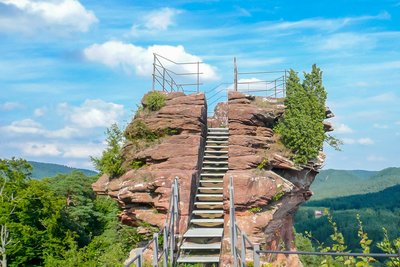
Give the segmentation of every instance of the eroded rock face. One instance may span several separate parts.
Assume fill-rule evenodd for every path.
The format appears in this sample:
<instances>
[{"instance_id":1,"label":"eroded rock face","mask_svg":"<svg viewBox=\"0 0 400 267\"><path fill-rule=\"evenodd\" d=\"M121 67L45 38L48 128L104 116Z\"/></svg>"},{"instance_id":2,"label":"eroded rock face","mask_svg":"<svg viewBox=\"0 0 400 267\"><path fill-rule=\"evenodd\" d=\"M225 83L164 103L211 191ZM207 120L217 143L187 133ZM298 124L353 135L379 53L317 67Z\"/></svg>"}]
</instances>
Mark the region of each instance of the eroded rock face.
<instances>
[{"instance_id":1,"label":"eroded rock face","mask_svg":"<svg viewBox=\"0 0 400 267\"><path fill-rule=\"evenodd\" d=\"M249 96L236 92L230 92L228 98L229 148L229 169L224 178L224 209L226 210L225 227L229 226L229 193L227 189L229 179L232 175L235 191L234 196L236 211L236 220L241 229L256 243L260 244L262 249L285 250L295 250L293 227L293 217L299 206L311 197L312 193L309 188L325 158L321 151L319 158L304 167L297 166L289 159L290 153L283 145L277 142L278 138L274 133L273 128L283 114L284 108L282 99L264 99L260 97ZM286 266L302 266L296 254L289 257L279 255L263 259L264 262L269 262L277 266L282 263ZM231 266L229 229L226 227L223 248L222 266ZM327 117L333 117L332 112L327 108ZM326 127L327 132L332 128ZM248 260L252 260L250 253Z\"/></svg>"},{"instance_id":2,"label":"eroded rock face","mask_svg":"<svg viewBox=\"0 0 400 267\"><path fill-rule=\"evenodd\" d=\"M123 166L126 171L122 176L112 179L106 174L100 177L98 181L93 184L93 190L98 194L108 195L116 199L122 209L119 219L125 224L133 226L139 226L145 223L162 228L165 222L170 202L171 186L175 177L179 179L180 206L181 218L179 225L180 231L184 231L187 225L188 218L191 205L191 196L194 192L198 178L199 170L204 143L206 130L207 114L204 94L197 94L185 95L179 92L166 94L166 105L156 112L143 112L137 115L127 127L125 131L128 136L134 129L135 121L140 120L150 132L166 133L155 141L131 140L126 142L121 152L124 158ZM147 104L142 100L144 108ZM140 163L136 167L133 163Z\"/></svg>"}]
</instances>

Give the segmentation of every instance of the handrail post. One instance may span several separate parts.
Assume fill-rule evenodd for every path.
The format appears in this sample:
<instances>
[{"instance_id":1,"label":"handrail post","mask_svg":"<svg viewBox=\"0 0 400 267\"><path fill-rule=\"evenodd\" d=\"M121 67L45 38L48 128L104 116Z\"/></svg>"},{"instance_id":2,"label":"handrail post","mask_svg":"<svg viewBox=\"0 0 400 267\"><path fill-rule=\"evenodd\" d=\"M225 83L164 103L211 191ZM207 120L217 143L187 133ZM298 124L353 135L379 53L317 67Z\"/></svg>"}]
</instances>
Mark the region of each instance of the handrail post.
<instances>
[{"instance_id":1,"label":"handrail post","mask_svg":"<svg viewBox=\"0 0 400 267\"><path fill-rule=\"evenodd\" d=\"M139 253L138 262L137 267L142 267L143 263L143 250L141 249Z\"/></svg>"},{"instance_id":2,"label":"handrail post","mask_svg":"<svg viewBox=\"0 0 400 267\"><path fill-rule=\"evenodd\" d=\"M253 266L256 267L260 267L260 256L258 252L260 249L260 248L259 244L254 244L253 251Z\"/></svg>"},{"instance_id":3,"label":"handrail post","mask_svg":"<svg viewBox=\"0 0 400 267\"><path fill-rule=\"evenodd\" d=\"M167 91L165 89L165 76L166 70L167 69L163 68L163 84L162 82L163 91Z\"/></svg>"},{"instance_id":4,"label":"handrail post","mask_svg":"<svg viewBox=\"0 0 400 267\"><path fill-rule=\"evenodd\" d=\"M199 93L199 82L200 84L199 75L200 71L199 68L199 64L200 64L198 60L197 65L197 93Z\"/></svg>"},{"instance_id":5,"label":"handrail post","mask_svg":"<svg viewBox=\"0 0 400 267\"><path fill-rule=\"evenodd\" d=\"M284 75L284 80L283 93L283 97L287 96L286 95L286 87L287 75L286 77L287 73L286 69L285 68Z\"/></svg>"},{"instance_id":6,"label":"handrail post","mask_svg":"<svg viewBox=\"0 0 400 267\"><path fill-rule=\"evenodd\" d=\"M154 233L153 238L153 267L158 267L158 233Z\"/></svg>"},{"instance_id":7,"label":"handrail post","mask_svg":"<svg viewBox=\"0 0 400 267\"><path fill-rule=\"evenodd\" d=\"M168 241L167 226L163 228L163 267L167 267L168 265Z\"/></svg>"},{"instance_id":8,"label":"handrail post","mask_svg":"<svg viewBox=\"0 0 400 267\"><path fill-rule=\"evenodd\" d=\"M245 233L242 232L241 235L241 265L242 267L246 267L246 250L245 237Z\"/></svg>"},{"instance_id":9,"label":"handrail post","mask_svg":"<svg viewBox=\"0 0 400 267\"><path fill-rule=\"evenodd\" d=\"M154 58L153 65L153 79L152 86L152 90L155 91L155 79L156 63L156 55L157 54L153 53Z\"/></svg>"},{"instance_id":10,"label":"handrail post","mask_svg":"<svg viewBox=\"0 0 400 267\"><path fill-rule=\"evenodd\" d=\"M237 69L236 57L234 57L234 91L238 91L238 84L237 86L238 81L237 76L238 76Z\"/></svg>"}]
</instances>

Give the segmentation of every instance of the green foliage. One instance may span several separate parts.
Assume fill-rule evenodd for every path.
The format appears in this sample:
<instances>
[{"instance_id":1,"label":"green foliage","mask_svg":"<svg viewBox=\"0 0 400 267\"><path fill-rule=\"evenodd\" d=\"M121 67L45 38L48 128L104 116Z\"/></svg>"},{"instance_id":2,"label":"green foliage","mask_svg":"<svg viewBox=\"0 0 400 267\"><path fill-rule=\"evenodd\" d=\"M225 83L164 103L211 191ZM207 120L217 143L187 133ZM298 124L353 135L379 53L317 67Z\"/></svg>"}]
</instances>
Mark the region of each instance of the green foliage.
<instances>
[{"instance_id":1,"label":"green foliage","mask_svg":"<svg viewBox=\"0 0 400 267\"><path fill-rule=\"evenodd\" d=\"M129 127L129 131L125 131L125 137L130 140L143 140L149 142L155 141L155 140L159 139L159 135L156 133L151 131L148 127L143 121L139 119L135 119L131 125Z\"/></svg>"},{"instance_id":2,"label":"green foliage","mask_svg":"<svg viewBox=\"0 0 400 267\"><path fill-rule=\"evenodd\" d=\"M132 161L131 166L134 169L138 169L146 165L146 161L143 159L136 159Z\"/></svg>"},{"instance_id":3,"label":"green foliage","mask_svg":"<svg viewBox=\"0 0 400 267\"><path fill-rule=\"evenodd\" d=\"M156 91L149 92L151 93L146 94L143 100L143 102L144 108L149 110L150 111L156 111L160 110L164 105L165 107L166 100L166 96L162 92Z\"/></svg>"},{"instance_id":4,"label":"green foliage","mask_svg":"<svg viewBox=\"0 0 400 267\"><path fill-rule=\"evenodd\" d=\"M281 185L279 185L277 189L278 189L277 193L273 196L272 197L272 201L274 202L278 201L285 195L285 191L283 190L283 186Z\"/></svg>"},{"instance_id":5,"label":"green foliage","mask_svg":"<svg viewBox=\"0 0 400 267\"><path fill-rule=\"evenodd\" d=\"M398 238L392 241L389 239L387 229L383 228L384 237L383 241L379 242L377 246L383 251L386 253L391 254L395 254L399 253L400 249L400 238ZM400 265L400 258L391 258L386 262L386 266L391 267L399 267Z\"/></svg>"},{"instance_id":6,"label":"green foliage","mask_svg":"<svg viewBox=\"0 0 400 267\"><path fill-rule=\"evenodd\" d=\"M263 159L259 165L258 164L257 169L262 170L267 166L269 161L268 158L264 158L266 159Z\"/></svg>"},{"instance_id":7,"label":"green foliage","mask_svg":"<svg viewBox=\"0 0 400 267\"><path fill-rule=\"evenodd\" d=\"M14 159L10 160L0 160L0 180L4 185L2 196L10 203L2 202L0 206L0 220L2 224L7 223L12 241L7 248L6 252L9 266L114 266L121 266L131 249L148 236L138 234L137 229L122 225L118 222L117 217L119 210L116 202L108 197L96 197L91 188L91 184L95 181L97 177L88 177L81 173L61 174L54 177L41 180L29 180L31 167L26 161Z\"/></svg>"},{"instance_id":8,"label":"green foliage","mask_svg":"<svg viewBox=\"0 0 400 267\"><path fill-rule=\"evenodd\" d=\"M315 249L312 244L311 240L304 235L300 233L295 233L295 244L298 251L315 251ZM304 266L309 267L319 267L320 261L319 257L318 256L310 255L299 255L300 259Z\"/></svg>"},{"instance_id":9,"label":"green foliage","mask_svg":"<svg viewBox=\"0 0 400 267\"><path fill-rule=\"evenodd\" d=\"M291 70L286 84L285 112L284 116L276 126L275 131L281 135L281 139L284 145L291 150L294 154L293 158L296 163L305 164L309 161L315 159L322 148L323 143L325 139L325 134L323 122L325 118L325 103L327 95L322 83L322 71L313 64L311 73L304 73L304 80L301 84L297 73Z\"/></svg>"},{"instance_id":10,"label":"green foliage","mask_svg":"<svg viewBox=\"0 0 400 267\"><path fill-rule=\"evenodd\" d=\"M109 174L113 178L121 175L125 172L122 167L123 159L120 153L121 146L124 140L122 132L116 124L114 124L109 128L107 129L106 133L107 137L106 138L107 148L103 152L101 158L91 157L92 162L95 166L95 168L103 174L105 173Z\"/></svg>"},{"instance_id":11,"label":"green foliage","mask_svg":"<svg viewBox=\"0 0 400 267\"><path fill-rule=\"evenodd\" d=\"M248 209L248 211L253 213L257 213L262 211L262 208L260 207L255 207Z\"/></svg>"}]
</instances>

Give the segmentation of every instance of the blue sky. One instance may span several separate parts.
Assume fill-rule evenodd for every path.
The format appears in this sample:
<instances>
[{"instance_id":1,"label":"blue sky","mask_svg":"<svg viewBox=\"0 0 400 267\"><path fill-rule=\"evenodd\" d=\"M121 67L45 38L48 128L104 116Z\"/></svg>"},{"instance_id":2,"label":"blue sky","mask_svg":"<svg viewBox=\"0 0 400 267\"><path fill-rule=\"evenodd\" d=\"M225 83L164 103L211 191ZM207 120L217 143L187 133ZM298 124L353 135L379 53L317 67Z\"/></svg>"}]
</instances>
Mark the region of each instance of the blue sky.
<instances>
[{"instance_id":1,"label":"blue sky","mask_svg":"<svg viewBox=\"0 0 400 267\"><path fill-rule=\"evenodd\" d=\"M308 71L314 62L324 71L324 83L328 93L328 103L336 116L332 121L337 130L335 135L344 141L343 152L337 152L327 148L326 168L376 170L391 166L399 166L400 112L398 105L400 101L400 1L185 1L150 1L38 0L0 0L0 157L16 156L38 161L59 163L78 167L91 168L88 155L99 155L104 147L104 130L114 121L123 126L129 121L142 95L151 88L151 75L152 53L157 52L177 61L204 61L203 89L207 90L222 82L233 82L232 58L237 57L240 71L294 69L299 72Z\"/></svg>"}]
</instances>

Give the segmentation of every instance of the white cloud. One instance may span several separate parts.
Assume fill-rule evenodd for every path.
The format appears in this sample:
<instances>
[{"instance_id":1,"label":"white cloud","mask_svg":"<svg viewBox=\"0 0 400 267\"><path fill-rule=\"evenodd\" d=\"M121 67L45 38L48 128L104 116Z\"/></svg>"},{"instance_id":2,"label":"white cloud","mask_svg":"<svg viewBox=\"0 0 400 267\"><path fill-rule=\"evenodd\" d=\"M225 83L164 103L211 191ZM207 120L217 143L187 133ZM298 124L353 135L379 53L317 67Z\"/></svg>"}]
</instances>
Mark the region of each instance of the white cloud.
<instances>
[{"instance_id":1,"label":"white cloud","mask_svg":"<svg viewBox=\"0 0 400 267\"><path fill-rule=\"evenodd\" d=\"M361 138L357 139L349 138L344 138L340 139L342 140L344 144L348 144L350 145L355 144L366 145L370 145L374 144L374 141L370 138Z\"/></svg>"},{"instance_id":2,"label":"white cloud","mask_svg":"<svg viewBox=\"0 0 400 267\"><path fill-rule=\"evenodd\" d=\"M370 138L361 138L357 140L359 144L366 145L370 145L374 144L374 141Z\"/></svg>"},{"instance_id":3,"label":"white cloud","mask_svg":"<svg viewBox=\"0 0 400 267\"><path fill-rule=\"evenodd\" d=\"M41 107L43 108L36 108L34 111L34 116L37 117L41 117L47 112L47 108L45 107Z\"/></svg>"},{"instance_id":4,"label":"white cloud","mask_svg":"<svg viewBox=\"0 0 400 267\"><path fill-rule=\"evenodd\" d=\"M66 117L70 121L74 124L81 128L109 127L113 123L117 122L120 117L124 114L124 107L125 106L97 99L93 100L88 99L80 106L76 107L72 107L65 103L59 104L59 109ZM72 131L70 129L65 131Z\"/></svg>"},{"instance_id":5,"label":"white cloud","mask_svg":"<svg viewBox=\"0 0 400 267\"><path fill-rule=\"evenodd\" d=\"M10 125L1 127L0 129L6 132L14 133L19 134L39 134L43 133L43 130L42 125L31 119L22 119L24 120L16 121L12 122Z\"/></svg>"},{"instance_id":6,"label":"white cloud","mask_svg":"<svg viewBox=\"0 0 400 267\"><path fill-rule=\"evenodd\" d=\"M373 125L374 128L381 129L388 129L389 127L389 126L385 124L381 124L375 123Z\"/></svg>"},{"instance_id":7,"label":"white cloud","mask_svg":"<svg viewBox=\"0 0 400 267\"><path fill-rule=\"evenodd\" d=\"M1 104L0 105L0 110L9 111L21 108L24 106L20 103L16 102L6 102Z\"/></svg>"},{"instance_id":8,"label":"white cloud","mask_svg":"<svg viewBox=\"0 0 400 267\"><path fill-rule=\"evenodd\" d=\"M353 131L350 127L342 123L343 124L335 125L334 124L335 133L339 134L343 134L352 133Z\"/></svg>"},{"instance_id":9,"label":"white cloud","mask_svg":"<svg viewBox=\"0 0 400 267\"><path fill-rule=\"evenodd\" d=\"M12 30L16 31L29 32L33 29L47 29L61 26L66 31L74 31L87 32L90 26L98 21L93 12L86 10L84 6L77 0L0 0L0 3L6 5L13 7L17 12L11 16L1 18L0 23L0 28L7 30Z\"/></svg>"},{"instance_id":10,"label":"white cloud","mask_svg":"<svg viewBox=\"0 0 400 267\"><path fill-rule=\"evenodd\" d=\"M63 154L62 156L66 158L87 158L90 156L100 156L104 148L104 145L100 144L81 144L77 145L69 145L63 148Z\"/></svg>"},{"instance_id":11,"label":"white cloud","mask_svg":"<svg viewBox=\"0 0 400 267\"><path fill-rule=\"evenodd\" d=\"M375 16L368 16L348 17L333 19L314 18L301 20L297 21L284 21L264 26L259 29L264 30L280 30L303 29L313 29L334 31L344 27L350 25L364 21L377 20L383 20L390 19L390 14L386 12L383 12Z\"/></svg>"},{"instance_id":12,"label":"white cloud","mask_svg":"<svg viewBox=\"0 0 400 267\"><path fill-rule=\"evenodd\" d=\"M145 23L144 24L145 27L150 30L165 30L172 25L173 25L174 21L173 20L175 16L181 13L182 13L182 11L177 9L165 7L155 11L153 11L147 14L144 18Z\"/></svg>"},{"instance_id":13,"label":"white cloud","mask_svg":"<svg viewBox=\"0 0 400 267\"><path fill-rule=\"evenodd\" d=\"M167 56L170 59L176 62L200 62L202 61L200 57L187 53L183 46L155 45L147 47L147 48L117 41L109 41L102 44L94 44L84 50L83 53L87 60L103 64L114 69L120 68L130 74L133 70L137 75L144 76L149 76L152 74L153 66L154 53ZM207 64L204 63L200 65L201 79L210 80L217 79L215 68ZM178 73L187 72L197 72L197 65L180 65L180 68L176 68L177 66L167 61L162 64L166 67Z\"/></svg>"},{"instance_id":14,"label":"white cloud","mask_svg":"<svg viewBox=\"0 0 400 267\"><path fill-rule=\"evenodd\" d=\"M379 162L383 161L387 161L386 160L384 157L380 156L373 155L369 155L367 158L367 161L374 161L372 162L381 161Z\"/></svg>"},{"instance_id":15,"label":"white cloud","mask_svg":"<svg viewBox=\"0 0 400 267\"><path fill-rule=\"evenodd\" d=\"M395 123L396 125L400 125L400 121L396 121Z\"/></svg>"},{"instance_id":16,"label":"white cloud","mask_svg":"<svg viewBox=\"0 0 400 267\"><path fill-rule=\"evenodd\" d=\"M55 144L49 143L51 144L43 143L29 142L27 143L19 144L18 146L25 155L30 156L58 156L62 154L62 153L58 146Z\"/></svg>"},{"instance_id":17,"label":"white cloud","mask_svg":"<svg viewBox=\"0 0 400 267\"><path fill-rule=\"evenodd\" d=\"M370 37L369 39L368 36L359 34L351 33L337 33L339 34L334 34L329 36L325 38L320 39L318 47L322 50L342 50L347 49L360 48L360 47L364 48L368 45L369 46L373 45L371 43Z\"/></svg>"}]
</instances>

